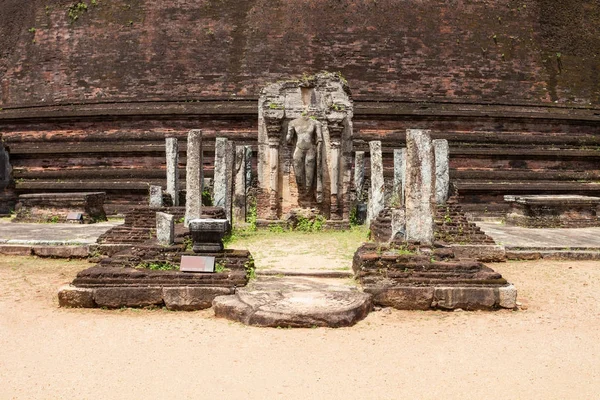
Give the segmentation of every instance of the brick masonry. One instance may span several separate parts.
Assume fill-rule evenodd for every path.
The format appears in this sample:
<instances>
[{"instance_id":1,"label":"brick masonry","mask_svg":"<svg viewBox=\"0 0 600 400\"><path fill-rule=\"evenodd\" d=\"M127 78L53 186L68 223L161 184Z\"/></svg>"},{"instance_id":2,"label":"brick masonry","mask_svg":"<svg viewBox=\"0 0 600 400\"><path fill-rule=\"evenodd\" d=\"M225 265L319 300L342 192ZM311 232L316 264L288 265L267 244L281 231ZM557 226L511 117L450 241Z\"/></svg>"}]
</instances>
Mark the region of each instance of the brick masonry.
<instances>
[{"instance_id":1,"label":"brick masonry","mask_svg":"<svg viewBox=\"0 0 600 400\"><path fill-rule=\"evenodd\" d=\"M340 72L348 79L355 100L354 149L367 150L369 140L383 140L385 175L392 176L392 155L385 150L403 146L406 128L431 129L433 138L449 139L451 176L466 210L504 211L503 194L560 193L600 195L600 115L600 81L597 77L600 49L599 4L593 0L580 0L558 3L548 0L454 2L410 1L401 5L392 0L341 2L334 0L232 1L203 1L153 2L146 0L98 2L72 22L68 16L69 1L46 2L6 0L0 22L0 133L8 149L13 170L10 186L0 193L0 212L7 212L20 193L79 191L107 191L106 211L113 214L144 203L149 183L165 186L164 137L179 137L181 180L185 179L185 133L190 129L203 129L206 147L204 171L210 178L213 166L211 148L215 135L235 139L237 145L256 145L256 102L260 87L272 81L327 69Z\"/></svg>"}]
</instances>

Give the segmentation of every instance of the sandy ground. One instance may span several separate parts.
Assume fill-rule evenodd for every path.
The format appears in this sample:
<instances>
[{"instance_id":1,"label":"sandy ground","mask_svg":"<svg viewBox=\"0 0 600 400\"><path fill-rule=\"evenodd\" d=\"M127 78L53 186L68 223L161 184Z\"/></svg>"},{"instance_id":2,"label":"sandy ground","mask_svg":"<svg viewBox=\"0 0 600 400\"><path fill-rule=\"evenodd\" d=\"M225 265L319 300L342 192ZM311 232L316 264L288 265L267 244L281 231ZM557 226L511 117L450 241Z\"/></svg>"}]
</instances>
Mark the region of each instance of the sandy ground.
<instances>
[{"instance_id":1,"label":"sandy ground","mask_svg":"<svg viewBox=\"0 0 600 400\"><path fill-rule=\"evenodd\" d=\"M600 397L600 262L522 262L490 265L517 285L524 310L491 312L408 312L386 309L374 312L351 329L264 329L250 327L215 318L210 310L190 313L176 313L163 310L89 310L61 309L57 308L56 291L60 284L71 280L87 263L40 259L1 257L0 262L0 399L173 399L280 399L482 399L594 399Z\"/></svg>"}]
</instances>

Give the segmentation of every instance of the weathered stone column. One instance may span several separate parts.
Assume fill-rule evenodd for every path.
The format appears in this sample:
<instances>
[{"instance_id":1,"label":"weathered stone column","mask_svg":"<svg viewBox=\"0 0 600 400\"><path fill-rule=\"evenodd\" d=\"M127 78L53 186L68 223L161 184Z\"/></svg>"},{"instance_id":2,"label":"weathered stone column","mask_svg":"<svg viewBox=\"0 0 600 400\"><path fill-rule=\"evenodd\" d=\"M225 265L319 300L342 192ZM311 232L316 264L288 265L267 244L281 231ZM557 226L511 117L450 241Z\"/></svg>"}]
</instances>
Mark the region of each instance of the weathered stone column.
<instances>
[{"instance_id":1,"label":"weathered stone column","mask_svg":"<svg viewBox=\"0 0 600 400\"><path fill-rule=\"evenodd\" d=\"M232 205L233 167L234 157L233 150L233 142L225 138L217 138L215 146L214 186L214 206L225 208L226 217L231 223L232 215Z\"/></svg>"},{"instance_id":2,"label":"weathered stone column","mask_svg":"<svg viewBox=\"0 0 600 400\"><path fill-rule=\"evenodd\" d=\"M406 135L407 144L406 155L406 185L405 198L406 220L406 240L423 244L432 244L434 239L435 188L435 165L434 152L429 130L408 129Z\"/></svg>"},{"instance_id":3,"label":"weathered stone column","mask_svg":"<svg viewBox=\"0 0 600 400\"><path fill-rule=\"evenodd\" d=\"M160 212L156 212L156 233L158 241L160 245L168 246L174 243L174 216L170 214Z\"/></svg>"},{"instance_id":4,"label":"weathered stone column","mask_svg":"<svg viewBox=\"0 0 600 400\"><path fill-rule=\"evenodd\" d=\"M234 173L235 177L234 188L233 211L234 223L242 222L240 223L246 222L246 165L247 167L246 158L246 150L247 146L235 146L235 154Z\"/></svg>"},{"instance_id":5,"label":"weathered stone column","mask_svg":"<svg viewBox=\"0 0 600 400\"><path fill-rule=\"evenodd\" d=\"M371 182L370 197L367 216L367 224L369 224L372 219L376 218L384 207L384 196L385 192L383 172L381 141L369 141L371 169Z\"/></svg>"},{"instance_id":6,"label":"weathered stone column","mask_svg":"<svg viewBox=\"0 0 600 400\"><path fill-rule=\"evenodd\" d=\"M162 187L160 186L151 185L149 188L149 207L152 208L159 208L163 207L163 194Z\"/></svg>"},{"instance_id":7,"label":"weathered stone column","mask_svg":"<svg viewBox=\"0 0 600 400\"><path fill-rule=\"evenodd\" d=\"M436 204L445 204L448 198L449 190L449 148L448 141L444 139L433 140L433 144L435 155L435 171L436 179L435 192Z\"/></svg>"},{"instance_id":8,"label":"weathered stone column","mask_svg":"<svg viewBox=\"0 0 600 400\"><path fill-rule=\"evenodd\" d=\"M178 163L179 159L178 154L178 142L177 138L166 138L165 143L166 163L167 183L166 192L171 196L172 200L173 206L179 206L179 174Z\"/></svg>"},{"instance_id":9,"label":"weathered stone column","mask_svg":"<svg viewBox=\"0 0 600 400\"><path fill-rule=\"evenodd\" d=\"M186 211L184 224L188 228L190 220L201 218L202 200L202 175L201 170L203 166L202 153L202 131L197 129L188 131L187 146L186 181Z\"/></svg>"},{"instance_id":10,"label":"weathered stone column","mask_svg":"<svg viewBox=\"0 0 600 400\"><path fill-rule=\"evenodd\" d=\"M404 187L406 168L406 149L394 149L394 179L393 184L392 207L399 207L404 205Z\"/></svg>"},{"instance_id":11,"label":"weathered stone column","mask_svg":"<svg viewBox=\"0 0 600 400\"><path fill-rule=\"evenodd\" d=\"M356 200L361 203L364 200L363 197L364 177L365 173L365 155L364 151L355 151L354 170L354 185L356 192Z\"/></svg>"},{"instance_id":12,"label":"weathered stone column","mask_svg":"<svg viewBox=\"0 0 600 400\"><path fill-rule=\"evenodd\" d=\"M340 120L335 120L333 121L328 121L328 127L330 138L331 149L330 150L331 159L330 172L330 192L331 196L330 217L331 220L339 220L343 218L339 209L339 191L340 161L340 152L342 132L344 128Z\"/></svg>"}]
</instances>

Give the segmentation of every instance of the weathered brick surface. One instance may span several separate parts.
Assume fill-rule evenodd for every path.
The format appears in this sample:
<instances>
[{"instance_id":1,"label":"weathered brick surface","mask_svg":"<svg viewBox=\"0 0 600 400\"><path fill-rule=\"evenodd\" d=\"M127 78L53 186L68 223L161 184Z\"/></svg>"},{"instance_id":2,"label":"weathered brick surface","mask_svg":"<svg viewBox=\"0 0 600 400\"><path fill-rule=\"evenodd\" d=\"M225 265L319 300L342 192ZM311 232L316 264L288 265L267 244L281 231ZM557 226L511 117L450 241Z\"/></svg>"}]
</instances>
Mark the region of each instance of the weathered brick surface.
<instances>
[{"instance_id":1,"label":"weathered brick surface","mask_svg":"<svg viewBox=\"0 0 600 400\"><path fill-rule=\"evenodd\" d=\"M327 69L341 72L348 79L355 101L354 150L365 150L369 140L383 140L385 174L391 177L392 155L385 150L404 145L404 130L417 126L432 130L433 138L449 139L451 179L456 182L464 208L504 212L503 194L560 193L600 195L600 150L600 81L596 77L600 64L599 2L592 0L557 1L552 0L406 1L389 0L342 2L335 0L286 0L153 2L146 0L99 2L71 22L66 12L73 1L57 0L50 2L5 0L0 17L0 134L8 147L13 168L11 185L0 194L0 209L13 208L17 194L40 192L106 191L108 214L146 203L148 184L165 185L164 137L178 137L185 156L185 133L190 129L203 129L205 144L205 176L212 176L212 142L216 135L234 139L237 145L256 144L256 101L260 87L276 80ZM181 179L185 180L183 156L180 160Z\"/></svg>"},{"instance_id":2,"label":"weathered brick surface","mask_svg":"<svg viewBox=\"0 0 600 400\"><path fill-rule=\"evenodd\" d=\"M339 70L351 81L357 98L396 97L423 100L438 99L446 101L454 99L503 103L598 102L600 84L595 74L600 62L595 55L600 53L598 11L600 6L593 0L580 0L558 3L551 0L481 0L476 2L395 0L341 2L337 0L260 0L244 1L180 0L176 2L161 2L146 0L98 2L98 6L91 6L74 21L67 16L72 1L59 0L52 3L33 1L19 7L10 0L0 22L3 53L0 107L33 104L171 99L187 100L212 97L255 96L265 81L327 69Z\"/></svg>"}]
</instances>

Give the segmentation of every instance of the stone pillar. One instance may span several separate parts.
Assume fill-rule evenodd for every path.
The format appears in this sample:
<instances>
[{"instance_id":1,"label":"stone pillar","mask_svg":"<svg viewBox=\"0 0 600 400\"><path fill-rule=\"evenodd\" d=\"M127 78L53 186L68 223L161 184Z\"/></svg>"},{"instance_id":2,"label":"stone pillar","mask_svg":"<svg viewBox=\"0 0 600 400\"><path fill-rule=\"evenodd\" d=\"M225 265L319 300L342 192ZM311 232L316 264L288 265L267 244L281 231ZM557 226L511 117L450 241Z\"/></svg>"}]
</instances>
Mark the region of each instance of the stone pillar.
<instances>
[{"instance_id":1,"label":"stone pillar","mask_svg":"<svg viewBox=\"0 0 600 400\"><path fill-rule=\"evenodd\" d=\"M367 224L369 224L372 219L376 218L384 207L384 193L385 189L384 184L383 169L382 156L381 141L369 141L371 169L371 184L369 205L367 217Z\"/></svg>"},{"instance_id":2,"label":"stone pillar","mask_svg":"<svg viewBox=\"0 0 600 400\"><path fill-rule=\"evenodd\" d=\"M278 178L279 164L279 138L269 137L269 164L270 168L269 173L269 204L270 212L269 219L278 219L279 190Z\"/></svg>"},{"instance_id":3,"label":"stone pillar","mask_svg":"<svg viewBox=\"0 0 600 400\"><path fill-rule=\"evenodd\" d=\"M185 226L188 227L190 220L201 218L202 200L202 169L203 165L202 154L202 130L191 130L188 132L187 145L186 182L186 203Z\"/></svg>"},{"instance_id":4,"label":"stone pillar","mask_svg":"<svg viewBox=\"0 0 600 400\"><path fill-rule=\"evenodd\" d=\"M214 206L224 207L227 219L231 222L232 214L232 210L233 166L234 159L233 150L233 142L225 138L217 138L215 146L214 187L213 185L214 195Z\"/></svg>"},{"instance_id":5,"label":"stone pillar","mask_svg":"<svg viewBox=\"0 0 600 400\"><path fill-rule=\"evenodd\" d=\"M365 167L365 155L364 151L355 151L354 172L354 185L356 192L356 198L359 203L364 201L363 194L364 181Z\"/></svg>"},{"instance_id":6,"label":"stone pillar","mask_svg":"<svg viewBox=\"0 0 600 400\"><path fill-rule=\"evenodd\" d=\"M406 149L394 149L394 178L393 182L392 207L399 207L404 206L404 184L405 180L406 160Z\"/></svg>"},{"instance_id":7,"label":"stone pillar","mask_svg":"<svg viewBox=\"0 0 600 400\"><path fill-rule=\"evenodd\" d=\"M234 223L242 222L240 223L246 222L246 163L246 147L242 146L236 146L235 151L234 176L235 176L234 188L233 211Z\"/></svg>"},{"instance_id":8,"label":"stone pillar","mask_svg":"<svg viewBox=\"0 0 600 400\"><path fill-rule=\"evenodd\" d=\"M167 182L166 192L171 196L173 206L179 206L179 177L178 160L179 162L178 153L178 142L177 138L166 138L165 143L166 162Z\"/></svg>"},{"instance_id":9,"label":"stone pillar","mask_svg":"<svg viewBox=\"0 0 600 400\"><path fill-rule=\"evenodd\" d=\"M250 146L244 146L245 156L245 169L246 197L252 185L252 158L253 154L252 147Z\"/></svg>"},{"instance_id":10,"label":"stone pillar","mask_svg":"<svg viewBox=\"0 0 600 400\"><path fill-rule=\"evenodd\" d=\"M151 185L149 188L149 207L152 208L159 208L163 207L163 194L162 187L160 186Z\"/></svg>"},{"instance_id":11,"label":"stone pillar","mask_svg":"<svg viewBox=\"0 0 600 400\"><path fill-rule=\"evenodd\" d=\"M432 244L434 239L435 188L435 157L429 130L408 129L406 135L407 144L406 155L406 183L405 190L406 228L406 240L423 244Z\"/></svg>"},{"instance_id":12,"label":"stone pillar","mask_svg":"<svg viewBox=\"0 0 600 400\"><path fill-rule=\"evenodd\" d=\"M156 233L158 241L160 245L168 246L174 244L174 217L173 215L160 212L156 212Z\"/></svg>"},{"instance_id":13,"label":"stone pillar","mask_svg":"<svg viewBox=\"0 0 600 400\"><path fill-rule=\"evenodd\" d=\"M449 190L449 183L450 179L449 174L449 148L448 141L444 139L440 139L436 140L433 140L433 144L435 155L435 173L436 177L435 192L436 204L445 204L448 198Z\"/></svg>"}]
</instances>

